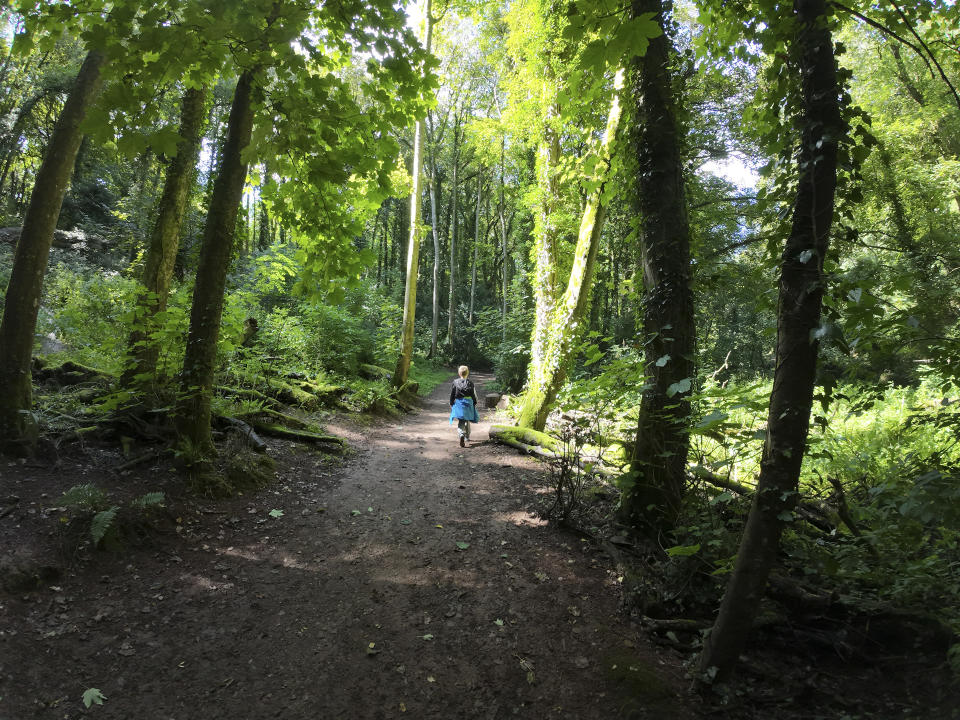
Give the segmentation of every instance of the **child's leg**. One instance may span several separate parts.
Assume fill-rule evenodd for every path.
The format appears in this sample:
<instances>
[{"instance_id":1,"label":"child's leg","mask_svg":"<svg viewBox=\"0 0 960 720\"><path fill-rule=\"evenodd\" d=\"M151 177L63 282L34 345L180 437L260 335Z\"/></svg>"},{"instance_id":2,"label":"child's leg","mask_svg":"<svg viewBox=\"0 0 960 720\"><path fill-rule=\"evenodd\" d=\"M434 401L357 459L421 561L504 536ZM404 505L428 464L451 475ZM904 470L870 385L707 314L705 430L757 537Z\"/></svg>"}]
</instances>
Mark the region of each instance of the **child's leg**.
<instances>
[{"instance_id":1,"label":"child's leg","mask_svg":"<svg viewBox=\"0 0 960 720\"><path fill-rule=\"evenodd\" d=\"M458 419L458 435L462 437L470 434L467 430L465 434L465 427L466 421L462 419Z\"/></svg>"},{"instance_id":2,"label":"child's leg","mask_svg":"<svg viewBox=\"0 0 960 720\"><path fill-rule=\"evenodd\" d=\"M470 437L471 430L471 426L469 421L464 420L464 433L466 438L469 439Z\"/></svg>"}]
</instances>

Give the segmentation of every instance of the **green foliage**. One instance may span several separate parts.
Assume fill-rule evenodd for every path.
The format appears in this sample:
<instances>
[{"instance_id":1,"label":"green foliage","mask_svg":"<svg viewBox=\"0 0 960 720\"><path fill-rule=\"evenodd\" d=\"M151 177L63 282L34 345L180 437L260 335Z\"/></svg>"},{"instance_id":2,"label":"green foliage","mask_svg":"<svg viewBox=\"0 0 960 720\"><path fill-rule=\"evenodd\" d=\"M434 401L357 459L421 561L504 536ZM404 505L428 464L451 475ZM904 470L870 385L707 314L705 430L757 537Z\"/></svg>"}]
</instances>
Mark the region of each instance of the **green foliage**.
<instances>
[{"instance_id":1,"label":"green foliage","mask_svg":"<svg viewBox=\"0 0 960 720\"><path fill-rule=\"evenodd\" d=\"M118 273L103 273L84 263L64 264L54 266L46 279L44 298L37 325L37 334L54 336L67 345L69 358L86 365L95 365L115 374L120 368L120 363L126 343L128 326L125 321L132 306L136 284L133 280Z\"/></svg>"},{"instance_id":2,"label":"green foliage","mask_svg":"<svg viewBox=\"0 0 960 720\"><path fill-rule=\"evenodd\" d=\"M116 518L120 506L114 506L96 513L91 520L90 531L91 536L94 546L99 546L109 531L113 528L113 524Z\"/></svg>"},{"instance_id":3,"label":"green foliage","mask_svg":"<svg viewBox=\"0 0 960 720\"><path fill-rule=\"evenodd\" d=\"M92 484L84 484L71 487L61 496L60 501L64 506L79 511L84 522L89 522L89 532L94 547L119 547L122 538L119 517L123 509L121 505L113 504L112 500L107 492ZM165 502L164 492L150 492L128 502L128 508L136 513L142 514L151 508L162 507Z\"/></svg>"},{"instance_id":4,"label":"green foliage","mask_svg":"<svg viewBox=\"0 0 960 720\"><path fill-rule=\"evenodd\" d=\"M98 688L89 688L82 694L82 701L85 707L89 709L93 704L102 705L107 698Z\"/></svg>"},{"instance_id":5,"label":"green foliage","mask_svg":"<svg viewBox=\"0 0 960 720\"><path fill-rule=\"evenodd\" d=\"M149 492L130 502L130 507L138 509L145 509L149 507L162 507L166 500L164 492Z\"/></svg>"},{"instance_id":6,"label":"green foliage","mask_svg":"<svg viewBox=\"0 0 960 720\"><path fill-rule=\"evenodd\" d=\"M445 364L432 361L425 358L416 358L411 366L410 380L419 383L418 395L426 397L438 386L448 381L451 375L451 368Z\"/></svg>"},{"instance_id":7,"label":"green foliage","mask_svg":"<svg viewBox=\"0 0 960 720\"><path fill-rule=\"evenodd\" d=\"M109 504L109 498L106 492L92 484L75 485L68 490L61 496L60 501L63 505L70 507L74 507L82 510L95 512L106 508Z\"/></svg>"},{"instance_id":8,"label":"green foliage","mask_svg":"<svg viewBox=\"0 0 960 720\"><path fill-rule=\"evenodd\" d=\"M564 523L573 522L581 512L585 493L591 478L584 465L584 447L588 438L587 422L582 418L561 425L559 436L559 450L557 458L551 462L551 471L554 494L553 503L544 513L546 517L556 519Z\"/></svg>"}]
</instances>

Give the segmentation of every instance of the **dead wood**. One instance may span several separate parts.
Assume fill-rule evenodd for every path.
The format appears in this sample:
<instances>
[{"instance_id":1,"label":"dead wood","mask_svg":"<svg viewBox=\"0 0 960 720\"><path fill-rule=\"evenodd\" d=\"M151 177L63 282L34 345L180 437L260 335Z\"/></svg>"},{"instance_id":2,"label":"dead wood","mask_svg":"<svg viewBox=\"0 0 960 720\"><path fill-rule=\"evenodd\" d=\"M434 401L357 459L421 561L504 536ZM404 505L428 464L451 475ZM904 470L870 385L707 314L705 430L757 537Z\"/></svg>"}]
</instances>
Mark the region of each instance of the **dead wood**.
<instances>
[{"instance_id":1,"label":"dead wood","mask_svg":"<svg viewBox=\"0 0 960 720\"><path fill-rule=\"evenodd\" d=\"M226 386L215 386L216 393L223 396L228 396L252 399L261 401L275 409L281 409L285 406L276 399L253 388L237 388Z\"/></svg>"},{"instance_id":2,"label":"dead wood","mask_svg":"<svg viewBox=\"0 0 960 720\"><path fill-rule=\"evenodd\" d=\"M268 446L259 436L253 427L249 424L235 417L223 416L216 416L215 420L231 429L241 436L250 447L257 452L265 452Z\"/></svg>"},{"instance_id":3,"label":"dead wood","mask_svg":"<svg viewBox=\"0 0 960 720\"><path fill-rule=\"evenodd\" d=\"M673 631L697 633L703 630L710 628L713 624L713 620L704 620L683 618L665 619L657 619L642 615L641 622L649 627L653 630L662 632Z\"/></svg>"},{"instance_id":4,"label":"dead wood","mask_svg":"<svg viewBox=\"0 0 960 720\"><path fill-rule=\"evenodd\" d=\"M284 439L317 444L320 443L330 443L345 446L345 441L337 436L329 435L302 430L295 430L276 425L272 425L254 420L251 420L252 427L265 435Z\"/></svg>"},{"instance_id":5,"label":"dead wood","mask_svg":"<svg viewBox=\"0 0 960 720\"><path fill-rule=\"evenodd\" d=\"M249 420L261 417L271 418L289 427L302 430L309 430L310 424L306 421L289 414L270 409L259 410L236 414L234 417L244 420Z\"/></svg>"},{"instance_id":6,"label":"dead wood","mask_svg":"<svg viewBox=\"0 0 960 720\"><path fill-rule=\"evenodd\" d=\"M821 503L808 500L801 500L796 508L798 516L820 531L829 535L837 528L829 516L829 510ZM754 488L721 477L700 469L695 476L711 485L737 494L745 498L752 497Z\"/></svg>"},{"instance_id":7,"label":"dead wood","mask_svg":"<svg viewBox=\"0 0 960 720\"><path fill-rule=\"evenodd\" d=\"M142 454L115 467L113 471L120 472L128 470L141 464L148 462L157 458L158 454L156 451L152 450Z\"/></svg>"}]
</instances>

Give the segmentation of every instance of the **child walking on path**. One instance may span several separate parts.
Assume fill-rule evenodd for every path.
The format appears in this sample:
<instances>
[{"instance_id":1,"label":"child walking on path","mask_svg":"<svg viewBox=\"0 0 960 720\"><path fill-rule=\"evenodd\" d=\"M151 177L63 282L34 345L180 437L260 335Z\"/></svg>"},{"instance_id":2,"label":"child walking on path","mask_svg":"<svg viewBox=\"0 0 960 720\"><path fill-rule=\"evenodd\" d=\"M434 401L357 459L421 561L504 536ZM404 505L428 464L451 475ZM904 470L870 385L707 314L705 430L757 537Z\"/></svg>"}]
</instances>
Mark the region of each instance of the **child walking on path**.
<instances>
[{"instance_id":1,"label":"child walking on path","mask_svg":"<svg viewBox=\"0 0 960 720\"><path fill-rule=\"evenodd\" d=\"M457 418L458 426L459 443L461 447L465 447L465 442L470 436L470 422L478 422L479 418L476 406L478 401L473 382L468 379L469 369L466 365L461 365L458 369L459 378L455 379L451 388L450 399L451 410L450 417L450 424Z\"/></svg>"}]
</instances>

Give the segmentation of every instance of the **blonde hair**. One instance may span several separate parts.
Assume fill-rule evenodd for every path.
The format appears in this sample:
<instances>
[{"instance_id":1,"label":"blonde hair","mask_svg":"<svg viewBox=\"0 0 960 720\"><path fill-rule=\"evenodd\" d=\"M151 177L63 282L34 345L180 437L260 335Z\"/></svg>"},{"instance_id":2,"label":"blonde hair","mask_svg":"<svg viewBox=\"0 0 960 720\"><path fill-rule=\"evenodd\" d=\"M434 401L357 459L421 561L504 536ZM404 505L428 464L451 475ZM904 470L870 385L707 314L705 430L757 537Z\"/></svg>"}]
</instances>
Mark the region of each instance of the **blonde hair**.
<instances>
[{"instance_id":1,"label":"blonde hair","mask_svg":"<svg viewBox=\"0 0 960 720\"><path fill-rule=\"evenodd\" d=\"M458 373L460 377L465 378L469 375L469 368L465 365L461 365L458 369Z\"/></svg>"}]
</instances>

